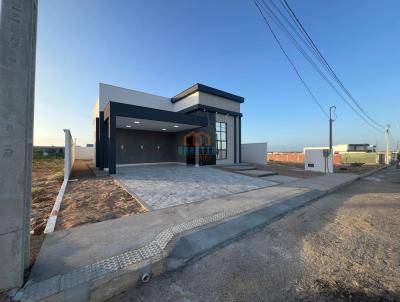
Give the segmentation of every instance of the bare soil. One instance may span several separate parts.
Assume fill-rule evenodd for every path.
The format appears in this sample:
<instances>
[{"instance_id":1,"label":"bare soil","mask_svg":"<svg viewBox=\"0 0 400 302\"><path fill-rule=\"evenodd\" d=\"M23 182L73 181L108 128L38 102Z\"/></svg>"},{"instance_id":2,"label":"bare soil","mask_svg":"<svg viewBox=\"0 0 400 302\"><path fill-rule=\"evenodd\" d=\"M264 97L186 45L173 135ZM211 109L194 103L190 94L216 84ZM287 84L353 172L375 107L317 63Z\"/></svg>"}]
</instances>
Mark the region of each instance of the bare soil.
<instances>
[{"instance_id":1,"label":"bare soil","mask_svg":"<svg viewBox=\"0 0 400 302\"><path fill-rule=\"evenodd\" d=\"M61 206L61 208L57 219L56 230L68 229L74 227L89 223L94 223L138 213L142 213L147 211L140 203L127 192L110 176L100 177L95 177L89 167L90 161L76 160L71 175Z\"/></svg>"},{"instance_id":2,"label":"bare soil","mask_svg":"<svg viewBox=\"0 0 400 302\"><path fill-rule=\"evenodd\" d=\"M34 159L32 163L32 195L31 218L30 230L31 234L30 239L31 252L30 259L31 264L34 262L44 239L43 232L52 209L63 180L63 169L64 159Z\"/></svg>"}]
</instances>

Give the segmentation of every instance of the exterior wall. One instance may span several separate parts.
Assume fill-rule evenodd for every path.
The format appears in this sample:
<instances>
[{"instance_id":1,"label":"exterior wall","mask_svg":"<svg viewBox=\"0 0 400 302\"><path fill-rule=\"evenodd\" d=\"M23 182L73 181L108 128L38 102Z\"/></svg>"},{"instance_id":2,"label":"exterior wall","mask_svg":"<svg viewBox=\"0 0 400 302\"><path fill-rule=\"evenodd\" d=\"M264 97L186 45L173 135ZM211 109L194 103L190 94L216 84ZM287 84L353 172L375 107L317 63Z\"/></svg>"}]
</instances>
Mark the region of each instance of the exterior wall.
<instances>
[{"instance_id":1,"label":"exterior wall","mask_svg":"<svg viewBox=\"0 0 400 302\"><path fill-rule=\"evenodd\" d=\"M175 157L176 151L174 141L175 133L169 133L149 131L132 130L122 129L117 129L116 134L116 142L117 146L116 157L117 164L155 163L156 162L171 162L175 161Z\"/></svg>"},{"instance_id":2,"label":"exterior wall","mask_svg":"<svg viewBox=\"0 0 400 302\"><path fill-rule=\"evenodd\" d=\"M266 164L267 162L267 143L251 143L247 144L241 144L242 160L244 162L262 164Z\"/></svg>"},{"instance_id":3,"label":"exterior wall","mask_svg":"<svg viewBox=\"0 0 400 302\"><path fill-rule=\"evenodd\" d=\"M216 122L223 122L227 123L227 159L223 160L216 160L216 164L233 164L234 162L234 151L235 147L234 140L235 142L234 135L234 117L232 116L220 114L216 113ZM238 127L236 131L239 131ZM215 128L214 131L215 133ZM238 145L238 140L237 143Z\"/></svg>"},{"instance_id":4,"label":"exterior wall","mask_svg":"<svg viewBox=\"0 0 400 302\"><path fill-rule=\"evenodd\" d=\"M202 92L198 92L199 94L199 102L200 104L218 108L230 111L236 112L240 112L240 103L220 97L216 96L206 93Z\"/></svg>"},{"instance_id":5,"label":"exterior wall","mask_svg":"<svg viewBox=\"0 0 400 302\"><path fill-rule=\"evenodd\" d=\"M94 160L95 158L95 148L93 147L75 146L75 152L74 150L75 155L75 159L90 160Z\"/></svg>"},{"instance_id":6,"label":"exterior wall","mask_svg":"<svg viewBox=\"0 0 400 302\"><path fill-rule=\"evenodd\" d=\"M173 109L176 113L177 112L195 105L199 104L199 92L196 92L172 104L173 105Z\"/></svg>"},{"instance_id":7,"label":"exterior wall","mask_svg":"<svg viewBox=\"0 0 400 302\"><path fill-rule=\"evenodd\" d=\"M173 105L171 102L170 98L155 95L142 92L119 87L106 84L100 83L99 88L99 110L103 111L108 102L111 101L140 106L171 111L173 111Z\"/></svg>"}]
</instances>

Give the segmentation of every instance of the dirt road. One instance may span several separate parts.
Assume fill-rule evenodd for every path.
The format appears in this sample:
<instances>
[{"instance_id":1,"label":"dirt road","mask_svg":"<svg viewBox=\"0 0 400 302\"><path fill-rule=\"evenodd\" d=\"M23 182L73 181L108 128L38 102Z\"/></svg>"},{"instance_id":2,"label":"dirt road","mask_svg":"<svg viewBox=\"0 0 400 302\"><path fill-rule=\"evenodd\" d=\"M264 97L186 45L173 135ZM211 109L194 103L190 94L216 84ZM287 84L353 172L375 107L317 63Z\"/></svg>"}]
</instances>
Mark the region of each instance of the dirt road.
<instances>
[{"instance_id":1,"label":"dirt road","mask_svg":"<svg viewBox=\"0 0 400 302\"><path fill-rule=\"evenodd\" d=\"M390 168L363 180L357 182L308 206L294 212L251 236L229 245L207 256L177 272L166 274L138 287L132 289L110 300L115 301L297 301L400 301L400 171Z\"/></svg>"}]
</instances>

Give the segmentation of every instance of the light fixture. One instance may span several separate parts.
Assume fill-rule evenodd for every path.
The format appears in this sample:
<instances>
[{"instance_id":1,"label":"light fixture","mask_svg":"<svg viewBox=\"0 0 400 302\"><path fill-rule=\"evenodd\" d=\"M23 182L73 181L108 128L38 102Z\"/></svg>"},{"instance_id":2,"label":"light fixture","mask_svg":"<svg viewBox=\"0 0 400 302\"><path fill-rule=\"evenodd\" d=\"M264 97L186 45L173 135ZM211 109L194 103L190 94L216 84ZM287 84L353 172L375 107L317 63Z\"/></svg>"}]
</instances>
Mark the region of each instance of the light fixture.
<instances>
[{"instance_id":1,"label":"light fixture","mask_svg":"<svg viewBox=\"0 0 400 302\"><path fill-rule=\"evenodd\" d=\"M176 128L180 127L177 125L172 126L175 128Z\"/></svg>"},{"instance_id":2,"label":"light fixture","mask_svg":"<svg viewBox=\"0 0 400 302\"><path fill-rule=\"evenodd\" d=\"M134 124L140 124L140 121L134 121Z\"/></svg>"},{"instance_id":3,"label":"light fixture","mask_svg":"<svg viewBox=\"0 0 400 302\"><path fill-rule=\"evenodd\" d=\"M131 128L133 126L131 125L126 125L126 128Z\"/></svg>"},{"instance_id":4,"label":"light fixture","mask_svg":"<svg viewBox=\"0 0 400 302\"><path fill-rule=\"evenodd\" d=\"M165 131L168 129L164 128L160 130Z\"/></svg>"}]
</instances>

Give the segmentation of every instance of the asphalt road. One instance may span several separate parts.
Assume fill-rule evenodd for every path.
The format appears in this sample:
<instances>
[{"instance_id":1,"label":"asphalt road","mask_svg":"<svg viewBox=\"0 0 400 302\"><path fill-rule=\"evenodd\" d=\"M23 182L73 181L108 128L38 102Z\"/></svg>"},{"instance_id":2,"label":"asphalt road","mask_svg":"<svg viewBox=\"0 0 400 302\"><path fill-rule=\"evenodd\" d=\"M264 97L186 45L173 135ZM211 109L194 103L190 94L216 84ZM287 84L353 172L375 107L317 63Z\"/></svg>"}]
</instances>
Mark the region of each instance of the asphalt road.
<instances>
[{"instance_id":1,"label":"asphalt road","mask_svg":"<svg viewBox=\"0 0 400 302\"><path fill-rule=\"evenodd\" d=\"M158 277L146 284L133 288L109 301L283 301L375 301L400 301L400 170L389 168L366 179L361 180L306 207L291 213L277 222L267 226L259 232L227 246L187 266L181 270Z\"/></svg>"}]
</instances>

